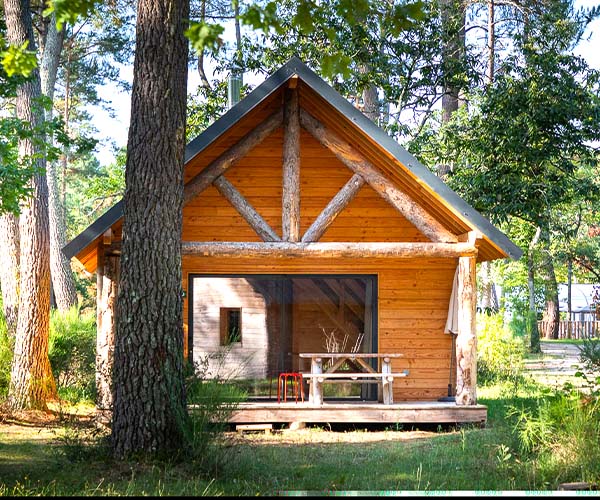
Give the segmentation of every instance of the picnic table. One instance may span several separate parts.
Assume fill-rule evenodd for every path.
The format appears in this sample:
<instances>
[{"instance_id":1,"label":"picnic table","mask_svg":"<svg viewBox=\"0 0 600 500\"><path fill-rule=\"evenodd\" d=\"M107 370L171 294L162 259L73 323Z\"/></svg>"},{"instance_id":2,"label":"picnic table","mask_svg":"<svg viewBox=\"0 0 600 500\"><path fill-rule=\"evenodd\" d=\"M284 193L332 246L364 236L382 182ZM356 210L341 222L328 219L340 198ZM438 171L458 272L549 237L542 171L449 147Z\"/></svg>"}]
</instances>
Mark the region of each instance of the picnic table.
<instances>
[{"instance_id":1,"label":"picnic table","mask_svg":"<svg viewBox=\"0 0 600 500\"><path fill-rule=\"evenodd\" d=\"M377 383L382 389L383 404L393 404L393 379L408 376L408 370L396 373L392 372L391 359L404 357L401 353L329 353L299 353L299 357L312 360L310 372L303 372L302 377L308 379L310 385L309 402L315 405L323 405L323 382L334 382ZM331 359L331 365L323 372L323 363L324 359ZM377 368L372 367L368 360L377 359ZM352 367L356 371L348 371L346 367Z\"/></svg>"}]
</instances>

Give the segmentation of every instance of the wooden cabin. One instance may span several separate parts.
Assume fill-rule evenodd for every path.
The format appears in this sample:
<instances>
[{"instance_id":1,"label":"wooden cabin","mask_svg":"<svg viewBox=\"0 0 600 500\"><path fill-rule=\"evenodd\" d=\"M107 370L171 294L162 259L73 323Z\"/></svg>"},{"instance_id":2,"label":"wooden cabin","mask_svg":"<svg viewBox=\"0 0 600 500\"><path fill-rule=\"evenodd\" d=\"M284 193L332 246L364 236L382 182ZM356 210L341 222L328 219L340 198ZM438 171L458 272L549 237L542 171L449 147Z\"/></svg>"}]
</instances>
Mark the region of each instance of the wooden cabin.
<instances>
[{"instance_id":1,"label":"wooden cabin","mask_svg":"<svg viewBox=\"0 0 600 500\"><path fill-rule=\"evenodd\" d=\"M211 357L211 370L225 370L228 377L265 378L286 371L305 370L300 354L334 349L367 353L400 353L392 362L393 371L408 370L409 375L393 382L394 402L435 402L452 394L462 408L476 405L476 263L501 258L519 258L522 252L509 239L298 59L293 58L186 147L182 250L186 355L193 363ZM98 276L98 367L110 366L123 211L119 202L65 247L65 252ZM109 403L108 379L99 377L100 406ZM372 388L361 392L362 397L377 399ZM211 356L225 350L227 357Z\"/></svg>"}]
</instances>

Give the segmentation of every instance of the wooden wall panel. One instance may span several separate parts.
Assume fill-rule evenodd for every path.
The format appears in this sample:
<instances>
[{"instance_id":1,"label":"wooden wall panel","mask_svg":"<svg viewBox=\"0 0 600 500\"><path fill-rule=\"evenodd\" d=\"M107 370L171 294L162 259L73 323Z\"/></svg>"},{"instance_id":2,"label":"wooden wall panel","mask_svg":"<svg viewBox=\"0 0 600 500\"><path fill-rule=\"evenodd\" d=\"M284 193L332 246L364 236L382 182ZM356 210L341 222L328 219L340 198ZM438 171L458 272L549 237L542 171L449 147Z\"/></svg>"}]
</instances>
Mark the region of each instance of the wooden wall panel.
<instances>
[{"instance_id":1,"label":"wooden wall panel","mask_svg":"<svg viewBox=\"0 0 600 500\"><path fill-rule=\"evenodd\" d=\"M409 377L397 380L394 385L394 399L398 401L407 400L434 400L447 394L450 371L452 336L443 333L446 319L456 259L366 259L362 260L342 259L338 260L326 259L226 259L192 256L183 256L183 287L187 290L187 281L189 273L206 273L225 274L238 273L259 274L263 273L298 274L376 274L378 278L378 351L402 352L404 357L393 361L393 370L410 369ZM300 348L308 350L318 347L322 342L305 341ZM184 319L188 322L187 303L185 299L184 304ZM308 318L311 313L308 306L305 311ZM298 346L292 346L295 353Z\"/></svg>"},{"instance_id":2,"label":"wooden wall panel","mask_svg":"<svg viewBox=\"0 0 600 500\"><path fill-rule=\"evenodd\" d=\"M283 132L279 129L226 172L225 176L259 213L277 234L281 234L282 156ZM321 240L325 242L346 241L362 242L409 241L429 241L409 222L372 190L369 186L365 185L355 198L326 231ZM300 199L301 217L301 234L305 232L329 202L352 176L352 172L347 168L326 148L322 146L306 131L302 131L301 138ZM258 236L229 203L214 187L210 187L184 207L183 228L183 241L261 241Z\"/></svg>"}]
</instances>

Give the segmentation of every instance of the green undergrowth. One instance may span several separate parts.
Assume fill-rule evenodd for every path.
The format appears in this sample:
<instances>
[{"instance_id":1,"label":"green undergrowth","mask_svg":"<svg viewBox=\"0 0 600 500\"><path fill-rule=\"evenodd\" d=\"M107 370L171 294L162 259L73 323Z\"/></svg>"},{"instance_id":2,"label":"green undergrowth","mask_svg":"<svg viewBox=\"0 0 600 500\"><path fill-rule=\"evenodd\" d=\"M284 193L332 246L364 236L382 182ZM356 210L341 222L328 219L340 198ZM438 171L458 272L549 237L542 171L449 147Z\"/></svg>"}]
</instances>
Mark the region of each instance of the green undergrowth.
<instances>
[{"instance_id":1,"label":"green undergrowth","mask_svg":"<svg viewBox=\"0 0 600 500\"><path fill-rule=\"evenodd\" d=\"M68 424L50 430L15 433L4 425L0 429L0 494L8 495L275 495L293 491L308 491L316 494L333 491L554 490L563 482L580 481L600 482L600 458L598 450L598 415L593 403L584 401L567 392L556 393L530 381L519 385L500 383L480 388L479 401L489 407L487 426L442 427L432 426L415 429L408 426L312 427L300 431L278 430L269 435L226 433L220 444L220 461L209 468L192 458L178 462L115 462L93 428L80 429Z\"/></svg>"}]
</instances>

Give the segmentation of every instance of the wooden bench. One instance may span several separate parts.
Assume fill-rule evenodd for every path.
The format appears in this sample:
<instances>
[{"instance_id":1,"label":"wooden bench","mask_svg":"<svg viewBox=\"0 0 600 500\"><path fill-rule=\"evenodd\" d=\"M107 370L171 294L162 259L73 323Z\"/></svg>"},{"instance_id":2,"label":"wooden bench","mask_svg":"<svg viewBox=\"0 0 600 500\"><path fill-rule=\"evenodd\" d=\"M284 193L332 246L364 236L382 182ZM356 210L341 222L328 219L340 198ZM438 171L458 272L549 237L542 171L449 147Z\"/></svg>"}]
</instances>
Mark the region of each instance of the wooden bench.
<instances>
[{"instance_id":1,"label":"wooden bench","mask_svg":"<svg viewBox=\"0 0 600 500\"><path fill-rule=\"evenodd\" d=\"M311 392L313 402L319 404L323 401L322 392L322 384L326 382L331 383L376 383L381 385L382 389L384 404L393 404L393 383L394 379L409 376L409 370L403 370L405 371L392 373L392 372L383 373L379 372L334 372L314 373L308 372L302 373L303 378L307 379L310 384L314 379L315 385Z\"/></svg>"}]
</instances>

